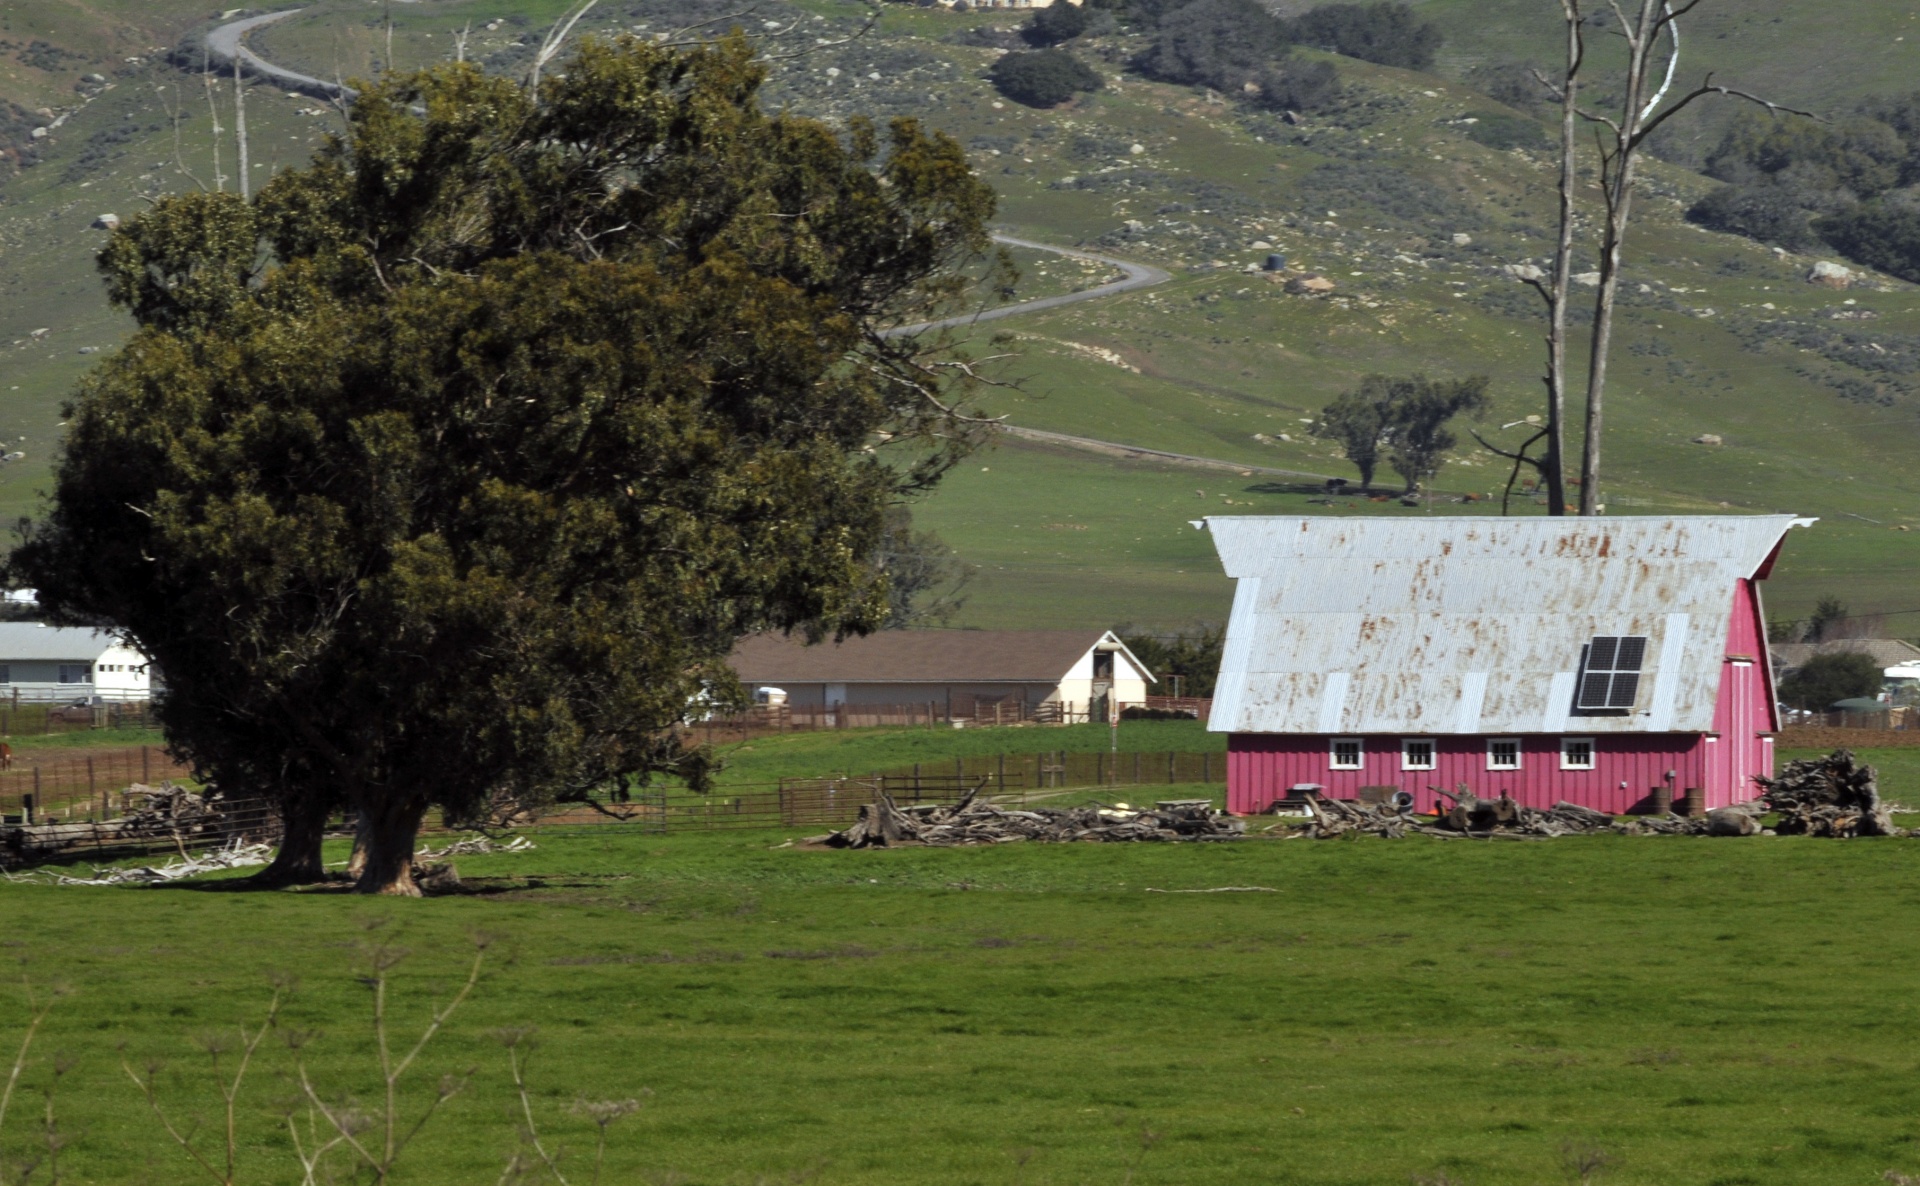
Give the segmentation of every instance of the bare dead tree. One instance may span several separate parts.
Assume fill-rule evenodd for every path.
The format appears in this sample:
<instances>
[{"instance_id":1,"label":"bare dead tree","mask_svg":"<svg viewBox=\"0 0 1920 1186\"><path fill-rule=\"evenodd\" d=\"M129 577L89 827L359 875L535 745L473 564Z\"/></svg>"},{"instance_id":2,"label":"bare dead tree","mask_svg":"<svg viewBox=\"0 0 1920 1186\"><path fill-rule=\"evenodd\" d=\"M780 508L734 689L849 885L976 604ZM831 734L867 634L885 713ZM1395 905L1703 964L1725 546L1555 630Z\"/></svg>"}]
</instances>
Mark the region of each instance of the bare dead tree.
<instances>
[{"instance_id":1,"label":"bare dead tree","mask_svg":"<svg viewBox=\"0 0 1920 1186\"><path fill-rule=\"evenodd\" d=\"M1584 32L1587 16L1580 0L1560 0L1566 35L1564 65L1557 77L1535 76L1560 105L1561 128L1557 239L1551 273L1520 277L1540 294L1549 309L1547 404L1543 454L1538 458L1487 446L1497 454L1538 469L1549 498L1549 515L1566 512L1564 420L1569 379L1567 318L1573 249L1579 222L1579 125L1592 127L1601 207L1598 223L1599 273L1585 375L1586 412L1582 444L1579 514L1597 515L1602 507L1600 484L1605 390L1621 267L1637 180L1640 153L1649 137L1664 123L1697 100L1712 95L1744 99L1778 113L1810 115L1745 92L1715 84L1709 73L1699 86L1668 101L1679 64L1679 18L1691 12L1702 0L1606 0L1628 52L1618 114L1597 113L1579 106L1580 84L1587 60ZM1663 38L1668 46L1664 69L1655 77Z\"/></svg>"},{"instance_id":2,"label":"bare dead tree","mask_svg":"<svg viewBox=\"0 0 1920 1186\"><path fill-rule=\"evenodd\" d=\"M244 100L245 86L240 55L236 52L233 65L234 79L235 126L238 162L239 192L243 201L250 200L251 192L249 169L250 161Z\"/></svg>"}]
</instances>

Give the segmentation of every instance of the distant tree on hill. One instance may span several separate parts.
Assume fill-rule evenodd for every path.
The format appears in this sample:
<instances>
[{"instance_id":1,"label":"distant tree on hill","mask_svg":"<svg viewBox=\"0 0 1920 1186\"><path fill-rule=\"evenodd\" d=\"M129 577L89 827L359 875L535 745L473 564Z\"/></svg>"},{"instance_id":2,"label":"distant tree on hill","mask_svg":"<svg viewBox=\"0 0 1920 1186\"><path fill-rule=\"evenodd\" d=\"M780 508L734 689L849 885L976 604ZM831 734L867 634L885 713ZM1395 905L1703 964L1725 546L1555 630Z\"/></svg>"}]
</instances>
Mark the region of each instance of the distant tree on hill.
<instances>
[{"instance_id":1,"label":"distant tree on hill","mask_svg":"<svg viewBox=\"0 0 1920 1186\"><path fill-rule=\"evenodd\" d=\"M1037 10L1022 32L1028 43L1041 46L1053 46L1070 40L1086 31L1093 18L1087 9L1064 0L1056 0L1052 4Z\"/></svg>"},{"instance_id":2,"label":"distant tree on hill","mask_svg":"<svg viewBox=\"0 0 1920 1186\"><path fill-rule=\"evenodd\" d=\"M1135 62L1137 69L1163 81L1207 86L1230 93L1241 94L1248 83L1258 85L1263 74L1288 55L1290 44L1285 25L1256 0L1197 0L1164 16L1152 45Z\"/></svg>"},{"instance_id":3,"label":"distant tree on hill","mask_svg":"<svg viewBox=\"0 0 1920 1186\"><path fill-rule=\"evenodd\" d=\"M1458 380L1430 380L1418 375L1394 382L1393 419L1389 435L1388 462L1406 483L1408 493L1436 475L1446 456L1459 442L1447 425L1457 416L1480 414L1489 404L1487 376L1476 376Z\"/></svg>"},{"instance_id":4,"label":"distant tree on hill","mask_svg":"<svg viewBox=\"0 0 1920 1186\"><path fill-rule=\"evenodd\" d=\"M1337 3L1315 7L1289 23L1292 40L1304 45L1383 65L1419 70L1430 69L1444 38L1437 24L1419 19L1405 3L1379 2L1366 4Z\"/></svg>"},{"instance_id":5,"label":"distant tree on hill","mask_svg":"<svg viewBox=\"0 0 1920 1186\"><path fill-rule=\"evenodd\" d=\"M1488 379L1482 375L1459 380L1432 380L1423 375L1396 377L1377 374L1365 376L1356 388L1343 394L1326 406L1312 428L1314 435L1339 441L1348 460L1360 471L1363 490L1370 490L1374 475L1383 459L1403 477L1408 493L1437 472L1447 452L1459 443L1447 425L1457 415L1478 413L1488 405Z\"/></svg>"},{"instance_id":6,"label":"distant tree on hill","mask_svg":"<svg viewBox=\"0 0 1920 1186\"><path fill-rule=\"evenodd\" d=\"M1878 696L1885 683L1883 669L1871 655L1850 652L1814 656L1782 680L1778 689L1781 700L1795 708L1811 711L1825 711L1835 702L1847 699Z\"/></svg>"},{"instance_id":7,"label":"distant tree on hill","mask_svg":"<svg viewBox=\"0 0 1920 1186\"><path fill-rule=\"evenodd\" d=\"M1046 49L1037 51L1008 53L999 58L989 70L989 79L1000 93L1024 105L1042 108L1056 106L1069 100L1077 93L1100 90L1104 84L1099 74L1064 49Z\"/></svg>"}]
</instances>

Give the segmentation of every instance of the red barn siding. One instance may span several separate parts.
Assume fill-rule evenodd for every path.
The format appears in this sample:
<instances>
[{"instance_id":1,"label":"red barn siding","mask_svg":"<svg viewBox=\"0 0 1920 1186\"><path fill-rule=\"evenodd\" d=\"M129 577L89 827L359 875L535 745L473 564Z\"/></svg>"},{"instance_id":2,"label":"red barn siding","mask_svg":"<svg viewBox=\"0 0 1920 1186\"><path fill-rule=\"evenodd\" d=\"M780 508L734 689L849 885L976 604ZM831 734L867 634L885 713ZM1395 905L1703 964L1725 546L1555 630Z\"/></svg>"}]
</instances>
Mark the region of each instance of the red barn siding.
<instances>
[{"instance_id":1,"label":"red barn siding","mask_svg":"<svg viewBox=\"0 0 1920 1186\"><path fill-rule=\"evenodd\" d=\"M1360 787L1395 785L1414 794L1416 811L1431 811L1436 800L1431 787L1451 789L1463 783L1476 795L1492 798L1504 791L1522 804L1545 809L1562 799L1604 811L1623 814L1639 808L1657 786L1672 785L1676 802L1686 788L1703 786L1705 747L1699 735L1676 733L1594 736L1594 770L1561 770L1559 735L1522 735L1520 771L1487 770L1487 736L1436 736L1436 770L1403 771L1400 736L1364 736L1365 753L1362 770L1332 770L1329 735L1234 734L1229 737L1228 808L1237 813L1258 813L1299 783L1321 783L1328 798L1354 799ZM1675 772L1672 784L1665 782L1668 770Z\"/></svg>"},{"instance_id":2,"label":"red barn siding","mask_svg":"<svg viewBox=\"0 0 1920 1186\"><path fill-rule=\"evenodd\" d=\"M1752 799L1758 792L1752 778L1773 774L1773 747L1771 735L1777 726L1761 609L1752 581L1739 582L1729 626L1714 720L1716 739L1707 743L1706 805L1712 808Z\"/></svg>"}]
</instances>

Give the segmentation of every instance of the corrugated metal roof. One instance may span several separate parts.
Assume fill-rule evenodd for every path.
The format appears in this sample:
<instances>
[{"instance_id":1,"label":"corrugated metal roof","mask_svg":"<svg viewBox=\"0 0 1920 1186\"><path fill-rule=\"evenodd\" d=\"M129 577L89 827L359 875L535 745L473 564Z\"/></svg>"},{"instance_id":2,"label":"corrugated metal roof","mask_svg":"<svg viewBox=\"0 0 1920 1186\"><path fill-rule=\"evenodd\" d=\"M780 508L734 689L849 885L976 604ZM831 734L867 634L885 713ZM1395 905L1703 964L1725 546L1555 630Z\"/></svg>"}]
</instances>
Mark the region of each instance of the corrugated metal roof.
<instances>
[{"instance_id":1,"label":"corrugated metal roof","mask_svg":"<svg viewBox=\"0 0 1920 1186\"><path fill-rule=\"evenodd\" d=\"M1220 517L1206 520L1227 573L1238 581L1210 727L1219 732L1465 734L1710 731L1736 582L1758 573L1791 525L1810 522L1783 515L1725 517L1489 518ZM1646 635L1649 652L1634 710L1626 716L1570 715L1583 646L1599 635Z\"/></svg>"},{"instance_id":2,"label":"corrugated metal roof","mask_svg":"<svg viewBox=\"0 0 1920 1186\"><path fill-rule=\"evenodd\" d=\"M31 622L0 622L0 662L21 661L47 661L92 662L117 641L110 633L86 628L51 627Z\"/></svg>"},{"instance_id":3,"label":"corrugated metal roof","mask_svg":"<svg viewBox=\"0 0 1920 1186\"><path fill-rule=\"evenodd\" d=\"M748 683L901 683L1059 682L1081 657L1111 636L1108 630L1055 631L889 630L835 644L805 645L803 639L768 633L741 640L729 662L740 679ZM1110 642L1125 651L1114 636Z\"/></svg>"}]
</instances>

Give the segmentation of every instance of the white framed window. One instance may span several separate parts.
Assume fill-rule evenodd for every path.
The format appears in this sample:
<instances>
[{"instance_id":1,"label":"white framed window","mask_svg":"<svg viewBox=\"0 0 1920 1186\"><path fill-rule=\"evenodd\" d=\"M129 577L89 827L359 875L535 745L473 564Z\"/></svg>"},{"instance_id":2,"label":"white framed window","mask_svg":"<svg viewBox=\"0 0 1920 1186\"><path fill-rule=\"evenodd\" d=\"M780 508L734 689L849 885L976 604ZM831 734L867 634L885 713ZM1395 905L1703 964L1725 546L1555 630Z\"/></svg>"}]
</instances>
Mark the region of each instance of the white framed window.
<instances>
[{"instance_id":1,"label":"white framed window","mask_svg":"<svg viewBox=\"0 0 1920 1186\"><path fill-rule=\"evenodd\" d=\"M1330 745L1330 768L1336 770L1359 770L1363 767L1364 750L1361 738L1333 738Z\"/></svg>"},{"instance_id":2,"label":"white framed window","mask_svg":"<svg viewBox=\"0 0 1920 1186\"><path fill-rule=\"evenodd\" d=\"M1402 769L1407 771L1432 770L1436 767L1436 743L1431 739L1419 739L1411 738L1402 740Z\"/></svg>"},{"instance_id":3,"label":"white framed window","mask_svg":"<svg viewBox=\"0 0 1920 1186\"><path fill-rule=\"evenodd\" d=\"M1594 742L1592 737L1562 737L1560 745L1560 767L1564 770L1590 770L1594 768Z\"/></svg>"},{"instance_id":4,"label":"white framed window","mask_svg":"<svg viewBox=\"0 0 1920 1186\"><path fill-rule=\"evenodd\" d=\"M1492 771L1513 771L1521 769L1521 746L1518 738L1490 738L1487 743L1487 770Z\"/></svg>"}]
</instances>

